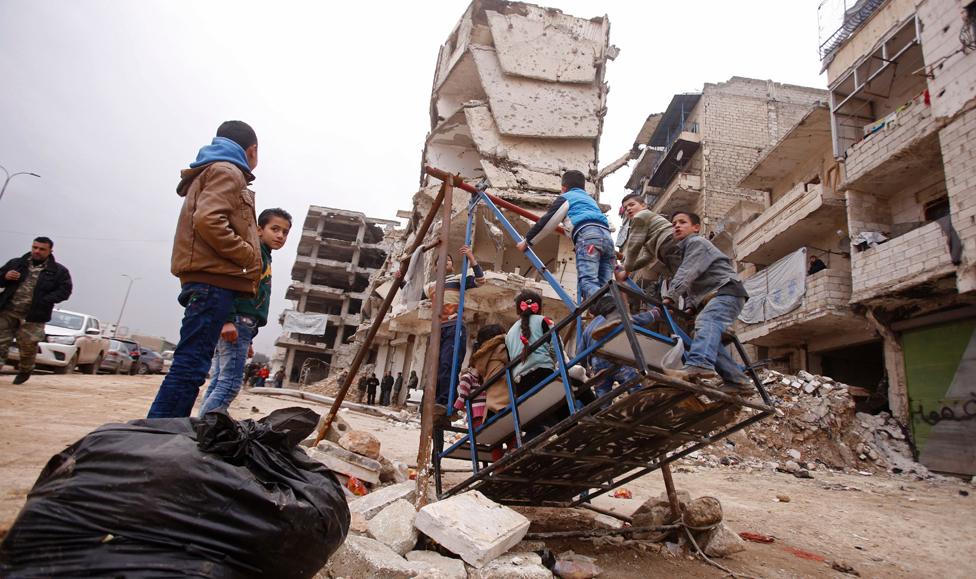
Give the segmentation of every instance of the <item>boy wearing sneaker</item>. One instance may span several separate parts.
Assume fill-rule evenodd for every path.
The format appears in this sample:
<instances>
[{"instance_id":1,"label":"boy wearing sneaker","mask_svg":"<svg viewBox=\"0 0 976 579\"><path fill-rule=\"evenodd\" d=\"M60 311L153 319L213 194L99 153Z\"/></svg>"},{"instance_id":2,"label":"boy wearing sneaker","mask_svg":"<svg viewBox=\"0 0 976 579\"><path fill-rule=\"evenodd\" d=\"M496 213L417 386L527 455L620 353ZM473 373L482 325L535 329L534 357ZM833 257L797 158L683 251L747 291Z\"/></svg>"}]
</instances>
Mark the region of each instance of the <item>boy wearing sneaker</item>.
<instances>
[{"instance_id":1,"label":"boy wearing sneaker","mask_svg":"<svg viewBox=\"0 0 976 579\"><path fill-rule=\"evenodd\" d=\"M664 298L665 305L673 305L680 297L684 297L686 306L696 312L694 337L683 368L666 372L672 376L689 381L712 380L721 377L725 385L724 389L743 393L752 386L749 378L741 371L721 344L722 335L735 321L742 309L748 296L733 267L731 260L709 241L699 235L701 219L698 215L690 212L680 211L672 215L673 235L683 254L681 263Z\"/></svg>"}]
</instances>

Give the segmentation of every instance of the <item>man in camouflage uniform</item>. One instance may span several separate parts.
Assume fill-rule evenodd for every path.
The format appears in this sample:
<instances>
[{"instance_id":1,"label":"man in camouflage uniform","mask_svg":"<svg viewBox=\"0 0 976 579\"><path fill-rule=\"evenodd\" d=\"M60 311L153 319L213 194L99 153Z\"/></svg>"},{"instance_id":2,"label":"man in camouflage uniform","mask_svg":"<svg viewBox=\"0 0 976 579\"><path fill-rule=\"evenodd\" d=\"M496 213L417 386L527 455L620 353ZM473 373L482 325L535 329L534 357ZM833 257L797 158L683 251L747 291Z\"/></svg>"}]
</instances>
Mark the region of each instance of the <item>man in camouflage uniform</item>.
<instances>
[{"instance_id":1,"label":"man in camouflage uniform","mask_svg":"<svg viewBox=\"0 0 976 579\"><path fill-rule=\"evenodd\" d=\"M13 382L20 385L29 378L34 368L38 342L45 338L45 324L50 320L54 304L64 301L71 295L72 285L69 270L56 262L52 253L53 241L46 237L38 237L33 241L30 253L9 261L0 268L0 326L0 366L4 365L12 341L16 337L19 354L18 372Z\"/></svg>"}]
</instances>

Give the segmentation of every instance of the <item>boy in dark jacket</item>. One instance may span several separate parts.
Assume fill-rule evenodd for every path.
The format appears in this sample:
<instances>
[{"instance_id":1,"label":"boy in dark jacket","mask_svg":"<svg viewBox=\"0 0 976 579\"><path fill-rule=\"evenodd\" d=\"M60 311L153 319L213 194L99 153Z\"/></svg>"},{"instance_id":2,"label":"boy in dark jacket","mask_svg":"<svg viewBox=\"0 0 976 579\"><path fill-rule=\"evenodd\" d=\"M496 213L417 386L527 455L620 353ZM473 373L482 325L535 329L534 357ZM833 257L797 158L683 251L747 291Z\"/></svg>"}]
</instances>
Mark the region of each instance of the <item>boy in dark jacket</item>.
<instances>
[{"instance_id":1,"label":"boy in dark jacket","mask_svg":"<svg viewBox=\"0 0 976 579\"><path fill-rule=\"evenodd\" d=\"M222 328L220 338L214 355L216 371L204 396L199 413L201 418L208 412L226 410L239 392L242 385L245 364L249 348L260 327L266 326L271 294L271 252L281 248L285 243L292 225L292 216L281 208L263 210L258 218L259 236L262 254L262 274L257 296L251 298L239 297L234 302L233 307ZM269 372L265 366L260 371Z\"/></svg>"},{"instance_id":2,"label":"boy in dark jacket","mask_svg":"<svg viewBox=\"0 0 976 579\"><path fill-rule=\"evenodd\" d=\"M724 389L737 393L744 393L751 390L751 383L721 345L722 333L732 325L742 309L748 296L733 267L731 260L709 241L699 235L701 221L697 214L681 211L672 216L674 238L683 252L683 259L664 298L665 305L672 305L682 296L685 300L685 307L696 313L693 341L685 361L685 366L679 370L666 370L667 374L689 381L700 380L709 381L721 377L724 382Z\"/></svg>"},{"instance_id":3,"label":"boy in dark jacket","mask_svg":"<svg viewBox=\"0 0 976 579\"><path fill-rule=\"evenodd\" d=\"M171 369L163 381L148 414L148 418L189 417L201 386L205 381L224 324L231 312L238 294L256 296L262 270L262 255L254 206L254 194L248 188L258 161L257 137L252 128L242 121L227 121L220 126L212 143L199 151L196 161L182 171L176 194L184 198L173 244L171 271L182 283L178 300L185 310Z\"/></svg>"},{"instance_id":4,"label":"boy in dark jacket","mask_svg":"<svg viewBox=\"0 0 976 579\"><path fill-rule=\"evenodd\" d=\"M29 379L34 367L38 342L45 339L45 323L50 321L54 304L67 300L72 292L72 283L68 269L57 263L52 255L53 241L46 237L37 237L32 244L31 251L21 257L12 259L0 268L0 288L4 288L0 296L0 368L5 363L11 343L16 334L19 353L18 373L13 380L13 384L21 384Z\"/></svg>"}]
</instances>

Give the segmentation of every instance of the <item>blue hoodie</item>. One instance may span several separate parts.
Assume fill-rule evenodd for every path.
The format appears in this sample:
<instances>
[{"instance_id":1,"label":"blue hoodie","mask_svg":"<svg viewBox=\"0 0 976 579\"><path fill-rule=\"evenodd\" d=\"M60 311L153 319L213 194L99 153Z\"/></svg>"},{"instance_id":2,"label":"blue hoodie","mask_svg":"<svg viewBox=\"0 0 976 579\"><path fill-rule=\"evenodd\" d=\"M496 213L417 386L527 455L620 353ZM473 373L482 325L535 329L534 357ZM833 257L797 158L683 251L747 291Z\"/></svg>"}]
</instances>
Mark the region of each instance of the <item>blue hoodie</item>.
<instances>
[{"instance_id":1,"label":"blue hoodie","mask_svg":"<svg viewBox=\"0 0 976 579\"><path fill-rule=\"evenodd\" d=\"M194 162L190 164L190 168L194 168L220 161L229 162L237 166L247 175L251 175L251 170L246 157L244 149L237 143L230 139L223 137L215 137L210 145L207 145L201 148Z\"/></svg>"}]
</instances>

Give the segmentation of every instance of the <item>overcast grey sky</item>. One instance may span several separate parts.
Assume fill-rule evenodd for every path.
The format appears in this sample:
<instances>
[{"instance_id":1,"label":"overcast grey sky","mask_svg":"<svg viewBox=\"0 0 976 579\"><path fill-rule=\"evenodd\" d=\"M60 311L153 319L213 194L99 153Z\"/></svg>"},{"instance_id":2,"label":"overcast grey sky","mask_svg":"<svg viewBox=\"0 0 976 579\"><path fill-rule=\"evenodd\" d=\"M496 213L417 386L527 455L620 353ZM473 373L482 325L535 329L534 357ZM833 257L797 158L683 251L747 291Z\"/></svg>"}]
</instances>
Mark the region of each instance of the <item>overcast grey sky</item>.
<instances>
[{"instance_id":1,"label":"overcast grey sky","mask_svg":"<svg viewBox=\"0 0 976 579\"><path fill-rule=\"evenodd\" d=\"M122 324L135 332L177 339L182 311L175 300L180 284L168 271L171 242L181 199L174 193L179 174L224 119L244 119L257 130L261 146L255 188L259 209L278 205L293 213L299 226L310 203L359 210L376 217L393 218L398 208L407 208L417 187L423 140L429 128L429 97L437 51L468 4L462 1L327 3L323 2L56 0L1 0L0 5L0 164L12 171L34 171L43 178L17 177L0 203L0 258L5 260L26 252L34 235L52 236L57 259L72 270L75 293L62 307L95 315L108 324L117 318L127 284L123 272L137 277ZM622 52L608 67L609 109L601 144L601 165L627 151L646 115L664 110L674 93L700 90L704 82L720 82L737 75L823 88L817 52L817 0L635 2L631 0L554 0L542 3L583 18L609 14L612 41ZM270 355L280 330L276 315L290 303L283 299L297 246L297 235L274 255L273 319L256 339L256 349ZM617 204L629 168L608 180L602 201Z\"/></svg>"}]
</instances>

